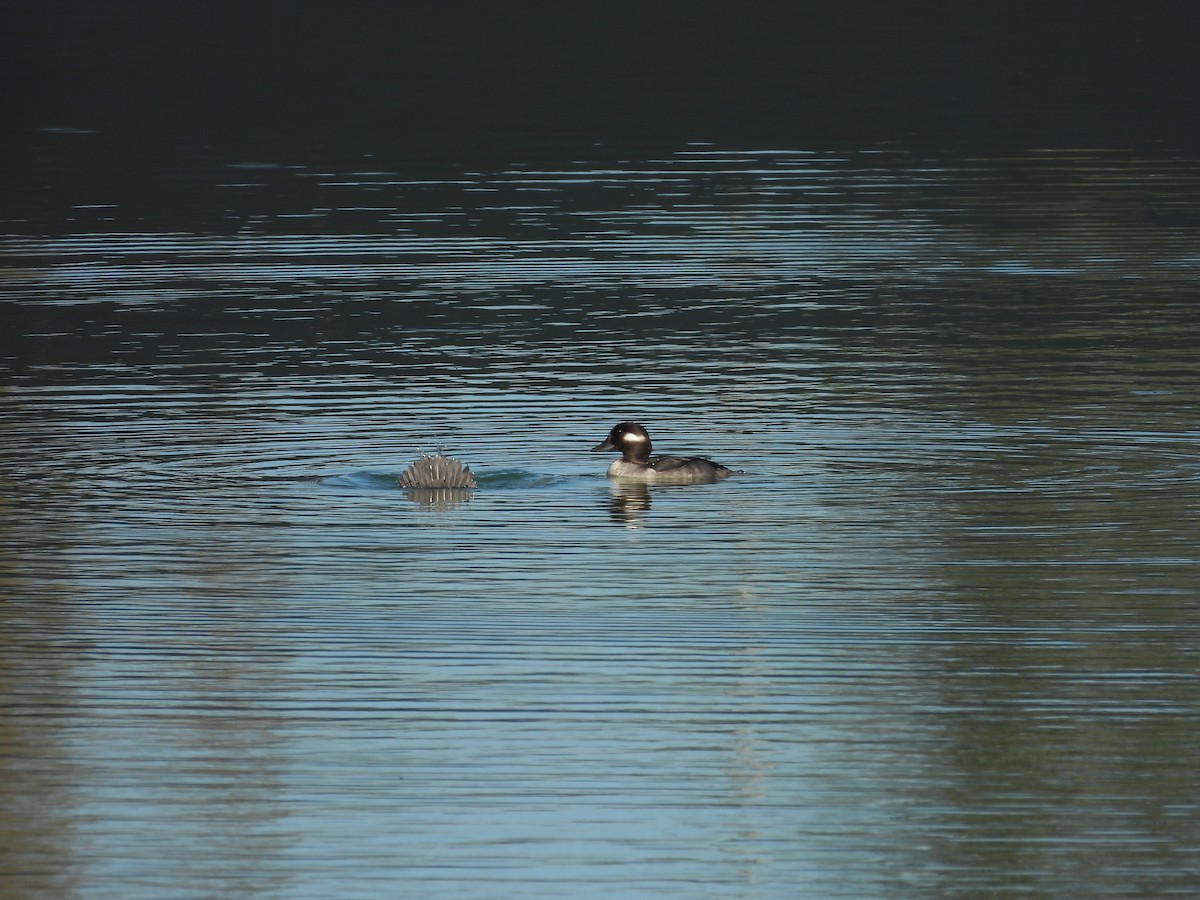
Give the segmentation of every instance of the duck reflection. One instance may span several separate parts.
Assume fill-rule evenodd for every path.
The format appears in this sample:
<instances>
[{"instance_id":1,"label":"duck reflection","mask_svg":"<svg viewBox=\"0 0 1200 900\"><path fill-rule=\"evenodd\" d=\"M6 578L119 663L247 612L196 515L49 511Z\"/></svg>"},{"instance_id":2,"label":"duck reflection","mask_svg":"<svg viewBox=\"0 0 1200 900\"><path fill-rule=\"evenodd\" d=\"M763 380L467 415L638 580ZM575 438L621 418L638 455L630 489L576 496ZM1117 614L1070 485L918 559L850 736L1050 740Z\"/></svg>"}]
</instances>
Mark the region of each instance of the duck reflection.
<instances>
[{"instance_id":1,"label":"duck reflection","mask_svg":"<svg viewBox=\"0 0 1200 900\"><path fill-rule=\"evenodd\" d=\"M651 507L650 489L647 483L614 480L610 482L609 514L613 520L630 528L644 527L645 515Z\"/></svg>"},{"instance_id":2,"label":"duck reflection","mask_svg":"<svg viewBox=\"0 0 1200 900\"><path fill-rule=\"evenodd\" d=\"M474 495L473 490L461 488L419 487L412 487L404 489L404 494L406 498L426 508L437 511L445 511L453 508L472 499Z\"/></svg>"}]
</instances>

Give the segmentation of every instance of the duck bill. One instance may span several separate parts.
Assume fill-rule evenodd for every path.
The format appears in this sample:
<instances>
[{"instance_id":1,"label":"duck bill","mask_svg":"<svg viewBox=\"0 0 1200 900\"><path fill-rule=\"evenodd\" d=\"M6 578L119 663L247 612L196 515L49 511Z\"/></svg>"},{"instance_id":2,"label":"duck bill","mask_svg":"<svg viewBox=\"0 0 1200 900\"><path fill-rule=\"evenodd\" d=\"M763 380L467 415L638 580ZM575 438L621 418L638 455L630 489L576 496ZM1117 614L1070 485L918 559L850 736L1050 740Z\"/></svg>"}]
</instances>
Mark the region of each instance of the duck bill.
<instances>
[{"instance_id":1,"label":"duck bill","mask_svg":"<svg viewBox=\"0 0 1200 900\"><path fill-rule=\"evenodd\" d=\"M591 452L608 451L616 451L618 448L613 443L611 439L607 438L605 440L591 449Z\"/></svg>"}]
</instances>

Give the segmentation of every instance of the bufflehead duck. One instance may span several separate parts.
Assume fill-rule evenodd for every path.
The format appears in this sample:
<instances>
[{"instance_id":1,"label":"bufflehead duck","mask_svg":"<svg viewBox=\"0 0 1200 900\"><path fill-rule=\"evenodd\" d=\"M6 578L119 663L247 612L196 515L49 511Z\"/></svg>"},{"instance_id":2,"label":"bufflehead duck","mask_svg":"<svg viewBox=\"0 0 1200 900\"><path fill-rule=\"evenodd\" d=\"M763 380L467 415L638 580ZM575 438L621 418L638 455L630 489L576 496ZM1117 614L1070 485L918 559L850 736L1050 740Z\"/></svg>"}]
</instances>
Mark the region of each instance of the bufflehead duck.
<instances>
[{"instance_id":1,"label":"bufflehead duck","mask_svg":"<svg viewBox=\"0 0 1200 900\"><path fill-rule=\"evenodd\" d=\"M419 457L398 478L399 486L407 488L462 489L476 488L478 486L468 466L456 459L439 455L430 455L426 454Z\"/></svg>"},{"instance_id":2,"label":"bufflehead duck","mask_svg":"<svg viewBox=\"0 0 1200 900\"><path fill-rule=\"evenodd\" d=\"M736 473L732 470L703 457L650 456L652 445L646 429L638 423L625 421L614 426L605 440L591 450L596 451L621 451L622 458L612 463L607 471L608 478L636 480L649 483L674 484L712 483Z\"/></svg>"}]
</instances>

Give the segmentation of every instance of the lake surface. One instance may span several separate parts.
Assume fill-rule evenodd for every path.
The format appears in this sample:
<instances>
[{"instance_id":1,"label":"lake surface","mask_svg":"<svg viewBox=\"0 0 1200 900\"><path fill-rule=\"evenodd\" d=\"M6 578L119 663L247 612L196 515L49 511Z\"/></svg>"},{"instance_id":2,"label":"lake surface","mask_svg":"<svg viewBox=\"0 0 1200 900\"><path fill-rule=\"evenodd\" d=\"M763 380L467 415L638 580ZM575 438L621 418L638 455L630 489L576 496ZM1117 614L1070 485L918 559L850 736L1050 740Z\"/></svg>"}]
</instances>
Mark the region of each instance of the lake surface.
<instances>
[{"instance_id":1,"label":"lake surface","mask_svg":"<svg viewBox=\"0 0 1200 900\"><path fill-rule=\"evenodd\" d=\"M6 897L1064 897L1195 896L1200 875L1200 163L1168 152L1088 149L936 157L888 148L802 151L693 144L627 156L590 146L474 164L372 151L240 156L198 148L176 167L112 152L103 133L51 128L38 135L42 172L10 190L0 249L3 600L0 604L0 884ZM716 485L645 489L608 483L608 455L586 452L620 419L643 421L661 451L704 453L745 473ZM416 454L441 449L471 463L480 487L464 498L428 501L394 484Z\"/></svg>"}]
</instances>

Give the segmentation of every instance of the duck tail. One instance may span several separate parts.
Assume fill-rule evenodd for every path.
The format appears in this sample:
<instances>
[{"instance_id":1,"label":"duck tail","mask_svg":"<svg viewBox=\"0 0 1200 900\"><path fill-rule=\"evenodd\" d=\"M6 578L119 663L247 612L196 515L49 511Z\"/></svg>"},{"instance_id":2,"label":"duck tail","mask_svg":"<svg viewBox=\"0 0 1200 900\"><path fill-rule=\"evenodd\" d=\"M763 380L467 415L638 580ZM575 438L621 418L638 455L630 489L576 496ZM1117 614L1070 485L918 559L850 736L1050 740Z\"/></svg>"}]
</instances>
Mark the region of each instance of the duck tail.
<instances>
[{"instance_id":1,"label":"duck tail","mask_svg":"<svg viewBox=\"0 0 1200 900\"><path fill-rule=\"evenodd\" d=\"M409 488L474 488L478 486L469 467L457 459L438 455L422 455L409 466L400 476L398 480L399 486Z\"/></svg>"}]
</instances>

